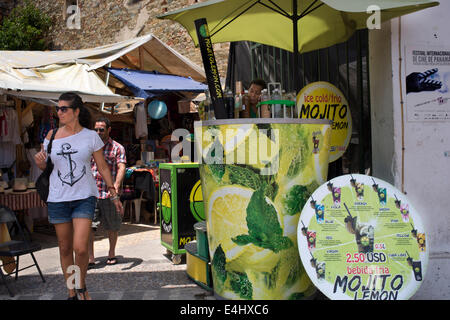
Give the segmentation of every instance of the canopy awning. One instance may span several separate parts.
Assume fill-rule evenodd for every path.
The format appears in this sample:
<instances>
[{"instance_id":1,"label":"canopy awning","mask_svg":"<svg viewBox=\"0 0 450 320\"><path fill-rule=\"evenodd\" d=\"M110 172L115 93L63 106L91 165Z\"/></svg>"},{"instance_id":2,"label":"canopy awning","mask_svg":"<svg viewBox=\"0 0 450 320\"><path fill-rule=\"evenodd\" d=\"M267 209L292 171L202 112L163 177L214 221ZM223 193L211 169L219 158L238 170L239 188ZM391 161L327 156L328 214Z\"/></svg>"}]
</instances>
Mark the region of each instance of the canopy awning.
<instances>
[{"instance_id":1,"label":"canopy awning","mask_svg":"<svg viewBox=\"0 0 450 320\"><path fill-rule=\"evenodd\" d=\"M187 77L191 77L197 81L206 81L204 70L173 49L162 42L152 34L148 35L94 48L75 50L51 51L1 51L0 58L0 70L9 71L9 68L36 68L46 66L52 64L84 64L88 66L86 70L91 71L110 64L111 63L110 67L117 68L129 68L143 70L155 70L162 73L177 75Z\"/></svg>"},{"instance_id":2,"label":"canopy awning","mask_svg":"<svg viewBox=\"0 0 450 320\"><path fill-rule=\"evenodd\" d=\"M189 78L179 76L164 74L157 72L152 72L139 70L125 69L107 68L108 71L115 77L126 85L132 91L135 96L146 98L155 96L175 91L188 92L202 92L207 89L207 85L201 83Z\"/></svg>"},{"instance_id":3,"label":"canopy awning","mask_svg":"<svg viewBox=\"0 0 450 320\"><path fill-rule=\"evenodd\" d=\"M42 67L29 69L19 69L9 68L9 72L0 71L0 94L6 94L25 99L57 100L63 92L71 91L79 94L84 102L99 103L117 103L136 99L131 97L114 94L111 90L95 72L91 72L87 70L88 66L83 64L73 64L63 65L55 64Z\"/></svg>"},{"instance_id":4,"label":"canopy awning","mask_svg":"<svg viewBox=\"0 0 450 320\"><path fill-rule=\"evenodd\" d=\"M146 70L155 70L159 72L186 77L190 77L198 81L207 81L203 69L202 69L151 34L91 49L52 51L0 51L0 94L6 94L19 97L26 100L37 99L48 100L56 100L61 93L68 91L77 92L82 98L84 102L99 103L118 103L137 99L128 96L130 91L125 92L107 81L106 70L100 67L127 68Z\"/></svg>"}]
</instances>

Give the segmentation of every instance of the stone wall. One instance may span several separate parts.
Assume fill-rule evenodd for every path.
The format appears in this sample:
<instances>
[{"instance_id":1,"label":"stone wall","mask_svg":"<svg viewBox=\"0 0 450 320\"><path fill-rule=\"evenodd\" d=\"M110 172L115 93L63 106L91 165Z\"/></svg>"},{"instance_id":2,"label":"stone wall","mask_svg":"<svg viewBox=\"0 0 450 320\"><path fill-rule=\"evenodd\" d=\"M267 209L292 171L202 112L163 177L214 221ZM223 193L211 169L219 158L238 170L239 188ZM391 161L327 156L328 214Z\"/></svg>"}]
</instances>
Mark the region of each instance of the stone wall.
<instances>
[{"instance_id":1,"label":"stone wall","mask_svg":"<svg viewBox=\"0 0 450 320\"><path fill-rule=\"evenodd\" d=\"M81 12L80 29L69 29L66 22L71 19L72 12L67 13L67 8L72 4L76 4L77 0L58 0L53 1L43 0L34 0L35 5L52 18L53 25L50 31L51 50L61 50L90 48L112 43L134 37L152 33L162 41L201 67L203 66L199 48L195 48L192 40L186 30L179 24L173 21L157 19L156 15L182 8L197 2L196 0L110 0L106 1L92 0L78 0L78 4ZM221 78L226 78L229 43L213 45L215 52Z\"/></svg>"}]
</instances>

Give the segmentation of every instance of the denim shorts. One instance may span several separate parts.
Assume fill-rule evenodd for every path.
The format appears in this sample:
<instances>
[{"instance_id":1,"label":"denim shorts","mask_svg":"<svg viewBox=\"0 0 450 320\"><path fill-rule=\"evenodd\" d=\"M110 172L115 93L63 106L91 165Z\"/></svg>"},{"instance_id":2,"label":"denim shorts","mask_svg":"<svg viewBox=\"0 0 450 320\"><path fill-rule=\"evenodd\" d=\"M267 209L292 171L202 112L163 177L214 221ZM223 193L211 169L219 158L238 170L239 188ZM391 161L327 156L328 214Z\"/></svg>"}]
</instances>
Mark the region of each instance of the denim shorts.
<instances>
[{"instance_id":1,"label":"denim shorts","mask_svg":"<svg viewBox=\"0 0 450 320\"><path fill-rule=\"evenodd\" d=\"M47 202L48 212L48 219L50 223L55 224L62 223L71 222L73 218L84 218L92 220L94 216L94 212L96 203L96 198L97 197L94 196L84 199L70 201L58 202Z\"/></svg>"}]
</instances>

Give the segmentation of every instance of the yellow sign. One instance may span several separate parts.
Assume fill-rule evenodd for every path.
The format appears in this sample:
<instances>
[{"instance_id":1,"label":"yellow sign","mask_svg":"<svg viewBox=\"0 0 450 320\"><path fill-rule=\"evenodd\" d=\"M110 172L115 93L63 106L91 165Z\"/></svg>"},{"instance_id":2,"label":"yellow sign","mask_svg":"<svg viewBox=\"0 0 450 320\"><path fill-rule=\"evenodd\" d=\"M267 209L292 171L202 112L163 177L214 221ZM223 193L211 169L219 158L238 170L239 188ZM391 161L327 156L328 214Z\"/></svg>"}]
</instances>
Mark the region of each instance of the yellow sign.
<instances>
[{"instance_id":1,"label":"yellow sign","mask_svg":"<svg viewBox=\"0 0 450 320\"><path fill-rule=\"evenodd\" d=\"M314 82L304 87L297 96L297 101L298 115L300 119L328 119L333 121L331 128L332 128L330 148L329 158L329 162L333 162L342 156L349 144L352 132L352 120L348 103L345 97L340 90L333 85L327 82Z\"/></svg>"}]
</instances>

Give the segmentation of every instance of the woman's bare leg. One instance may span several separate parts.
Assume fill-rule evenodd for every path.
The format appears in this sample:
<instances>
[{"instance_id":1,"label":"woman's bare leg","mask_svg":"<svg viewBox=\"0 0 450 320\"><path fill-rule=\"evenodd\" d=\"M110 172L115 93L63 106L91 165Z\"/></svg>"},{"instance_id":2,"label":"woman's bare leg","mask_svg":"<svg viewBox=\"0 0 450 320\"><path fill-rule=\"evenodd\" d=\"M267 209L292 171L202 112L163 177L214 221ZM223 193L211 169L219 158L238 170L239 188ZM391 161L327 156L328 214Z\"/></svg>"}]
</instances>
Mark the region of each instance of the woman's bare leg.
<instances>
[{"instance_id":1,"label":"woman's bare leg","mask_svg":"<svg viewBox=\"0 0 450 320\"><path fill-rule=\"evenodd\" d=\"M80 287L85 289L86 285L85 280L88 267L89 257L89 252L88 248L89 242L89 238L91 230L91 226L92 220L84 218L75 218L72 220L73 226L73 249L75 253L75 263L80 269ZM88 294L86 290L86 293L82 296L82 300L83 299L91 300Z\"/></svg>"},{"instance_id":2,"label":"woman's bare leg","mask_svg":"<svg viewBox=\"0 0 450 320\"><path fill-rule=\"evenodd\" d=\"M65 284L67 284L67 280L71 274L67 273L69 266L74 265L73 248L73 229L72 222L68 222L66 223L54 224L58 241L59 250L60 254L60 261L63 273L65 280ZM75 296L75 291L68 288L69 292L69 297Z\"/></svg>"}]
</instances>

